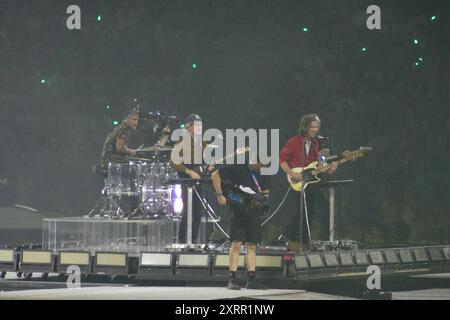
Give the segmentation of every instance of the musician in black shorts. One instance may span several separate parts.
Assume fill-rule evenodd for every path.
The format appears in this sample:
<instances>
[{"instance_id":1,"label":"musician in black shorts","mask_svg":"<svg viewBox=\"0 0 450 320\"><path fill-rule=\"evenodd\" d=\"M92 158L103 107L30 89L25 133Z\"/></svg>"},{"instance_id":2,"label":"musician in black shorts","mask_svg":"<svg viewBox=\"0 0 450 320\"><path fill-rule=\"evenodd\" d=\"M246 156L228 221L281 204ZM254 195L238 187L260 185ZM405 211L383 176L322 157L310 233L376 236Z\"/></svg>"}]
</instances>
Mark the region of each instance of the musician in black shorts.
<instances>
[{"instance_id":1,"label":"musician in black shorts","mask_svg":"<svg viewBox=\"0 0 450 320\"><path fill-rule=\"evenodd\" d=\"M246 242L247 281L246 286L247 289L266 289L266 287L256 281L256 246L261 240L261 220L263 214L267 209L266 203L269 193L268 181L267 176L260 175L261 162L255 164L227 166L214 172L212 177L214 186L219 204L224 205L228 205L232 214L230 238L232 245L230 251L230 277L227 288L231 290L239 290L240 288L236 281L236 274L240 250L243 242ZM256 193L251 196L250 193Z\"/></svg>"}]
</instances>

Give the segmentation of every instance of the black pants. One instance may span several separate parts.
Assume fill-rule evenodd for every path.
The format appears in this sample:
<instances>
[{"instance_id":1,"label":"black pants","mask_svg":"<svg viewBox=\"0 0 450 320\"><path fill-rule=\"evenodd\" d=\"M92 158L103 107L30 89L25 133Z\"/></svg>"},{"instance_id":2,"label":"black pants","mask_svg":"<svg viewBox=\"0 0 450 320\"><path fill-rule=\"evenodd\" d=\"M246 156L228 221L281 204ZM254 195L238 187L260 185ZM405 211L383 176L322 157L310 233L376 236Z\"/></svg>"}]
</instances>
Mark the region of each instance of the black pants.
<instances>
[{"instance_id":1,"label":"black pants","mask_svg":"<svg viewBox=\"0 0 450 320\"><path fill-rule=\"evenodd\" d=\"M299 241L302 239L303 244L309 245L309 240L305 209L301 210L301 201L302 193L291 190L287 198L286 203L288 209L283 225L283 234L290 240L295 241ZM311 229L313 222L318 224L319 234L320 240L329 240L329 220L327 207L328 203L323 194L322 189L312 186L308 186L305 192L309 224ZM303 219L301 237L300 236L300 213L303 212Z\"/></svg>"},{"instance_id":2,"label":"black pants","mask_svg":"<svg viewBox=\"0 0 450 320\"><path fill-rule=\"evenodd\" d=\"M202 212L202 205L194 190L192 190L193 195L192 196L192 243L197 243L198 234L201 220ZM182 187L183 210L178 235L178 239L179 243L187 243L187 231L188 197L188 192L186 187ZM202 188L199 186L195 186L199 194L202 195Z\"/></svg>"}]
</instances>

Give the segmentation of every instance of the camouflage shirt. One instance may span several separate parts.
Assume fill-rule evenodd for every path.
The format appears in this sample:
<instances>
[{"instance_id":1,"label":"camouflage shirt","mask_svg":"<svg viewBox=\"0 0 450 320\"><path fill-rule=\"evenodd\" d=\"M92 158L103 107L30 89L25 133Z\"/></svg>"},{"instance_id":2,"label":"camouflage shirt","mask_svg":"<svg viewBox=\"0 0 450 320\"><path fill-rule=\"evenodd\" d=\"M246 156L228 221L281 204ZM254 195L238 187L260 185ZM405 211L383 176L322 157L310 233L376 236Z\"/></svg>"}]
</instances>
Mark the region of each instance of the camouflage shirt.
<instances>
[{"instance_id":1,"label":"camouflage shirt","mask_svg":"<svg viewBox=\"0 0 450 320\"><path fill-rule=\"evenodd\" d=\"M127 155L118 153L116 147L117 139L120 138L124 139L128 144L131 133L131 129L123 123L118 126L109 134L104 143L101 155L101 163L102 167L106 168L110 162L115 163L126 161Z\"/></svg>"}]
</instances>

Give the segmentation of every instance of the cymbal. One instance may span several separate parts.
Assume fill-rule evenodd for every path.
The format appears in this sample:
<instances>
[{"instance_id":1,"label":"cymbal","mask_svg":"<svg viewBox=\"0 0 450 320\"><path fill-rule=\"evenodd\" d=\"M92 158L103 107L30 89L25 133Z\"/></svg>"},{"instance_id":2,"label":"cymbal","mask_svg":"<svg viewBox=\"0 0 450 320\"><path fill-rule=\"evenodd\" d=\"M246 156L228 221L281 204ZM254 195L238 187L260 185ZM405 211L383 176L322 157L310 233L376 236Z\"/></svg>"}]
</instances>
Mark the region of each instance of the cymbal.
<instances>
[{"instance_id":1,"label":"cymbal","mask_svg":"<svg viewBox=\"0 0 450 320\"><path fill-rule=\"evenodd\" d=\"M163 146L163 147L155 145L156 146L147 147L135 150L137 151L148 152L155 152L166 151L170 151L174 148L171 147L169 147Z\"/></svg>"}]
</instances>

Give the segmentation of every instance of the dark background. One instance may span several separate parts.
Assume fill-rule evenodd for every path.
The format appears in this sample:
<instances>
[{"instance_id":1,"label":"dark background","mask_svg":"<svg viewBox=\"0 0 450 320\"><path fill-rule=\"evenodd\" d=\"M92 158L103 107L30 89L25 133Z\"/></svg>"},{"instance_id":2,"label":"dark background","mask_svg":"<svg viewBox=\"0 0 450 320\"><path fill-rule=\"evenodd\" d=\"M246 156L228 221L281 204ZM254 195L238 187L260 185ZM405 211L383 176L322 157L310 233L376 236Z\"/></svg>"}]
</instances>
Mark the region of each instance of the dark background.
<instances>
[{"instance_id":1,"label":"dark background","mask_svg":"<svg viewBox=\"0 0 450 320\"><path fill-rule=\"evenodd\" d=\"M91 171L91 166L98 162L103 141L124 109L132 105L135 97L144 109L151 111L158 109L183 118L192 112L203 116L206 127L227 128L280 128L280 148L296 131L299 118L306 113L318 112L322 120L322 135L332 137L337 152L367 145L374 147L374 152L362 160L341 167L339 178L355 178L356 183L340 191L339 225L340 237L372 244L395 243L450 242L449 97L449 1L276 1L272 0L156 1L76 1L2 0L0 6L0 84L1 176L8 178L8 185L2 185L2 199L5 205L17 203L68 216L81 216L91 208L97 199L101 182ZM81 6L82 30L72 32L66 28L66 9L71 3ZM381 6L382 30L366 29L366 7L372 4ZM287 188L281 171L274 179L273 205L277 206ZM289 208L283 207L265 232L267 242L277 236L280 218Z\"/></svg>"}]
</instances>

